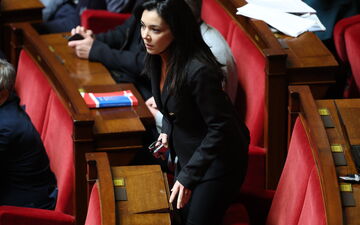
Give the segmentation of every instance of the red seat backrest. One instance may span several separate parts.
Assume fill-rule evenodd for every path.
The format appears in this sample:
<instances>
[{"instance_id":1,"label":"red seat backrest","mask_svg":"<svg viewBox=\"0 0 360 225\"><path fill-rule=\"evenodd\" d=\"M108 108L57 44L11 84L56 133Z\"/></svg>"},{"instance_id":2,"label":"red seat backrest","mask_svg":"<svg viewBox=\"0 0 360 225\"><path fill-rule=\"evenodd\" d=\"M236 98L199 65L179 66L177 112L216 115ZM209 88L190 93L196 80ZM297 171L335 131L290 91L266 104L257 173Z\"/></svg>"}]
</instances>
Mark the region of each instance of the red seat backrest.
<instances>
[{"instance_id":1,"label":"red seat backrest","mask_svg":"<svg viewBox=\"0 0 360 225\"><path fill-rule=\"evenodd\" d=\"M222 34L225 39L227 39L227 35L229 30L229 26L232 19L222 7L221 5L214 0L203 0L201 14L202 20L206 22L208 24L215 28Z\"/></svg>"},{"instance_id":2,"label":"red seat backrest","mask_svg":"<svg viewBox=\"0 0 360 225\"><path fill-rule=\"evenodd\" d=\"M98 190L99 192L97 183L95 183L91 191L88 207L87 215L85 223L85 225L100 225L101 223L101 210L100 203L101 205L100 197L98 192Z\"/></svg>"},{"instance_id":3,"label":"red seat backrest","mask_svg":"<svg viewBox=\"0 0 360 225\"><path fill-rule=\"evenodd\" d=\"M265 81L266 77L265 70L266 61L265 58L261 52L245 32L233 21L230 23L229 34L231 36L229 45L233 54L237 68L238 78L238 91L237 98L235 101L235 105L242 115L244 120L250 131L251 139L251 144L260 147L264 146L264 120L265 98Z\"/></svg>"},{"instance_id":4,"label":"red seat backrest","mask_svg":"<svg viewBox=\"0 0 360 225\"><path fill-rule=\"evenodd\" d=\"M352 25L360 23L360 15L356 15L351 17L345 18L337 22L334 28L333 36L334 38L334 42L338 56L344 62L348 62L348 58L347 53L345 39L345 33Z\"/></svg>"},{"instance_id":5,"label":"red seat backrest","mask_svg":"<svg viewBox=\"0 0 360 225\"><path fill-rule=\"evenodd\" d=\"M44 73L24 49L20 54L17 72L17 76L15 85L15 89L17 93L21 100L20 104L25 105L25 109L35 127L40 134L42 133L45 114L46 108L48 103L51 87Z\"/></svg>"},{"instance_id":6,"label":"red seat backrest","mask_svg":"<svg viewBox=\"0 0 360 225\"><path fill-rule=\"evenodd\" d=\"M350 67L351 67L351 74L352 72L351 79L350 88L354 89L353 90L349 90L349 94L350 93L348 97L360 97L360 17L359 15L358 23L353 25L352 26L347 28L345 32L345 42L347 55Z\"/></svg>"},{"instance_id":7,"label":"red seat backrest","mask_svg":"<svg viewBox=\"0 0 360 225\"><path fill-rule=\"evenodd\" d=\"M81 16L81 23L85 28L90 29L96 34L98 33L105 32L109 30L113 29L117 26L120 25L127 19L132 15L130 14L118 13L110 12L106 10L100 10L88 9L83 12Z\"/></svg>"},{"instance_id":8,"label":"red seat backrest","mask_svg":"<svg viewBox=\"0 0 360 225\"><path fill-rule=\"evenodd\" d=\"M314 159L310 143L303 125L298 117L293 130L286 162L277 188L275 194L267 220L267 225L312 224L318 224L316 225L326 224L326 214L324 206L324 202L322 194L318 169Z\"/></svg>"},{"instance_id":9,"label":"red seat backrest","mask_svg":"<svg viewBox=\"0 0 360 225\"><path fill-rule=\"evenodd\" d=\"M51 170L53 171L57 179L58 193L58 197L55 210L71 215L74 215L73 209L74 201L74 190L75 186L74 181L74 150L72 134L73 136L73 123L72 118L55 92L51 90L48 107L46 113L44 125L43 140L45 148L49 158Z\"/></svg>"}]
</instances>

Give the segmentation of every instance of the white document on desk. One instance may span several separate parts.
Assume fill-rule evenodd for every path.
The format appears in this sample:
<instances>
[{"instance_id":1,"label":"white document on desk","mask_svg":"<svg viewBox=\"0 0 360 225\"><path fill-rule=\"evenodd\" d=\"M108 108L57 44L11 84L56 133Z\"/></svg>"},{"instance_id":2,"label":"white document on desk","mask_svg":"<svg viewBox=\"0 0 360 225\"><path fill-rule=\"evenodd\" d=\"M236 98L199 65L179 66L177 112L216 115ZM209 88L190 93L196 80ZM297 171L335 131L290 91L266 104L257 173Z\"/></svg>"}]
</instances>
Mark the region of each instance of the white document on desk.
<instances>
[{"instance_id":1,"label":"white document on desk","mask_svg":"<svg viewBox=\"0 0 360 225\"><path fill-rule=\"evenodd\" d=\"M272 9L276 9L283 12L294 13L301 13L299 14L308 13L316 13L316 10L315 10L307 4L300 0L245 0L249 3L268 8Z\"/></svg>"},{"instance_id":2,"label":"white document on desk","mask_svg":"<svg viewBox=\"0 0 360 225\"><path fill-rule=\"evenodd\" d=\"M302 33L308 31L316 22L312 20L307 19L287 13L280 11L281 10L272 9L254 4L250 3L246 5L237 9L237 13L236 14L260 20L262 20L271 26L282 32L287 35L294 37L296 37Z\"/></svg>"}]
</instances>

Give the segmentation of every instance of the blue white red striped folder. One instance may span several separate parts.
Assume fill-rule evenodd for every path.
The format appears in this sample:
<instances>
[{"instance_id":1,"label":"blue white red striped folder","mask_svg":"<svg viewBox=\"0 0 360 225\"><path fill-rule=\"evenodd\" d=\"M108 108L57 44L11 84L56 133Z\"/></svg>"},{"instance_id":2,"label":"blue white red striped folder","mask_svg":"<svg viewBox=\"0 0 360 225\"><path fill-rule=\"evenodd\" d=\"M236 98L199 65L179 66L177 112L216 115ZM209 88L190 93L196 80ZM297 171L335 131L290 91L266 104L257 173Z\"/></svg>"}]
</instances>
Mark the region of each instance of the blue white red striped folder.
<instances>
[{"instance_id":1,"label":"blue white red striped folder","mask_svg":"<svg viewBox=\"0 0 360 225\"><path fill-rule=\"evenodd\" d=\"M126 90L122 91L111 92L97 93L92 93L80 91L81 96L84 98L85 102L88 106L90 108L98 108L109 107L130 106L134 106L138 105L138 101L137 99L130 90Z\"/></svg>"}]
</instances>

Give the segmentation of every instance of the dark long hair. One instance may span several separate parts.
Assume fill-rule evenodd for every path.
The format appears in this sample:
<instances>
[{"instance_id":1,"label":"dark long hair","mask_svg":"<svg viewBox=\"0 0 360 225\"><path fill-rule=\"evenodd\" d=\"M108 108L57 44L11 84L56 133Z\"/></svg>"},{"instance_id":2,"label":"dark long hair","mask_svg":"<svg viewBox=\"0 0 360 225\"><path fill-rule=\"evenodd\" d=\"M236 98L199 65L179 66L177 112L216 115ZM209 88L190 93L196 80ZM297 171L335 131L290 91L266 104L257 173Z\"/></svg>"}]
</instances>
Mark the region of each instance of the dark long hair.
<instances>
[{"instance_id":1,"label":"dark long hair","mask_svg":"<svg viewBox=\"0 0 360 225\"><path fill-rule=\"evenodd\" d=\"M159 15L168 25L173 35L174 39L168 48L170 57L167 65L168 71L167 71L171 81L170 88L171 93L175 94L179 94L185 82L186 76L186 67L191 60L196 59L212 68L213 66L213 71L216 72L223 80L223 74L221 68L222 65L218 62L203 39L200 31L200 27L195 18L189 6L185 2L184 0L146 0L136 13L139 23L144 10L156 10ZM156 75L160 71L161 61L160 56L147 54L145 61L144 73L151 77Z\"/></svg>"}]
</instances>

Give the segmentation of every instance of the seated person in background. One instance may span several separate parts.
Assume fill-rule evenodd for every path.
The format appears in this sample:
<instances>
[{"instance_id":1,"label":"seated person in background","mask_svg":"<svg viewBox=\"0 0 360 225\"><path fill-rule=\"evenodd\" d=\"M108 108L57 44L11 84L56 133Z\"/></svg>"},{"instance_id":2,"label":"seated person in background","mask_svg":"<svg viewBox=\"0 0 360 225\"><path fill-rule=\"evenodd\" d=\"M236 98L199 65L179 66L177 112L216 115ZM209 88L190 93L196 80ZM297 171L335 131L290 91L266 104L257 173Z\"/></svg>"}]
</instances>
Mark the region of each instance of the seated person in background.
<instances>
[{"instance_id":1,"label":"seated person in background","mask_svg":"<svg viewBox=\"0 0 360 225\"><path fill-rule=\"evenodd\" d=\"M80 18L83 11L87 9L99 9L106 10L111 12L120 13L129 13L132 9L138 0L41 0L45 7L43 10L43 17L44 23L36 24L34 26L40 34L52 33L69 32L73 28L80 25Z\"/></svg>"},{"instance_id":2,"label":"seated person in background","mask_svg":"<svg viewBox=\"0 0 360 225\"><path fill-rule=\"evenodd\" d=\"M201 19L201 14L202 0L184 0L190 7L192 11L200 26L200 30L203 38L205 42L210 48L212 52L216 58L223 66L222 68L226 77L223 86L225 90L233 103L235 101L235 97L237 90L237 75L235 63L233 57L231 50L226 41L223 37L219 31L207 24ZM150 98L146 103L152 114L154 115L158 132L161 130L162 122L162 115L157 108L154 98Z\"/></svg>"},{"instance_id":3,"label":"seated person in background","mask_svg":"<svg viewBox=\"0 0 360 225\"><path fill-rule=\"evenodd\" d=\"M0 205L9 205L35 208L52 209L55 207L57 193L55 177L51 171L48 159L40 136L25 111L19 105L19 100L14 91L14 86L16 75L15 71L12 65L6 61L0 59L0 155L0 169L1 173L0 198Z\"/></svg>"},{"instance_id":4,"label":"seated person in background","mask_svg":"<svg viewBox=\"0 0 360 225\"><path fill-rule=\"evenodd\" d=\"M98 34L94 36L92 31L88 30L81 26L72 29L71 33L73 34L78 33L85 37L83 40L71 41L67 44L74 49L75 53L79 58L87 59L101 63L111 72L112 76L117 83L127 82L134 83L144 99L145 100L149 99L152 95L150 81L144 76L140 76L141 73L144 67L145 49L140 34L140 23L132 16L121 25L107 32Z\"/></svg>"}]
</instances>

